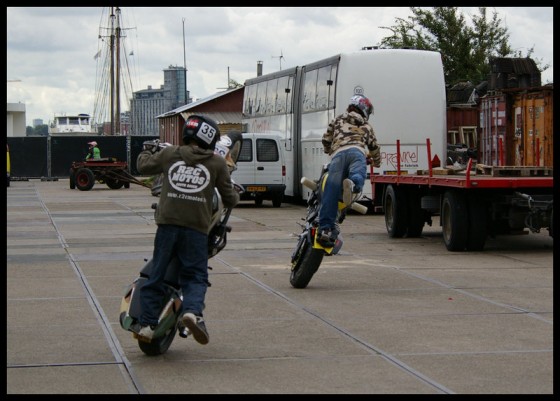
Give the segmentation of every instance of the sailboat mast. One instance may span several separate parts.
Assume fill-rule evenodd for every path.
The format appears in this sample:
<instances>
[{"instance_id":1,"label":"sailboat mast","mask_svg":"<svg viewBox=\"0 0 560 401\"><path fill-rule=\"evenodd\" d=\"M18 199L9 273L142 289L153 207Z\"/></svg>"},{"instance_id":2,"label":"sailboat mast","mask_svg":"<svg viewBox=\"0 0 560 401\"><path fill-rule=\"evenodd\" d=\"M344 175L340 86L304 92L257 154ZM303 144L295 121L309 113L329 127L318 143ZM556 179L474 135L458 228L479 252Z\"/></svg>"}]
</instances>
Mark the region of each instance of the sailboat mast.
<instances>
[{"instance_id":1,"label":"sailboat mast","mask_svg":"<svg viewBox=\"0 0 560 401\"><path fill-rule=\"evenodd\" d=\"M110 119L110 135L114 135L115 131L114 124L114 106L115 98L114 100L115 82L115 64L114 59L115 51L114 53L115 43L115 37L114 33L115 17L113 7L111 7L110 24L110 43L109 47L110 61L110 111L109 115Z\"/></svg>"},{"instance_id":2,"label":"sailboat mast","mask_svg":"<svg viewBox=\"0 0 560 401\"><path fill-rule=\"evenodd\" d=\"M124 28L122 22L121 7L105 7L103 14L104 18L108 15L107 25L100 26L99 37L103 49L98 52L94 58L96 61L103 51L102 63L98 61L96 75L96 100L94 106L94 119L102 123L104 135L119 135L128 131L127 126L121 128L123 121L121 117L123 105L121 105L121 93L126 98L129 92L132 97L133 90L126 54L126 30L136 28Z\"/></svg>"},{"instance_id":3,"label":"sailboat mast","mask_svg":"<svg viewBox=\"0 0 560 401\"><path fill-rule=\"evenodd\" d=\"M120 117L121 113L120 109L121 105L120 98L120 67L121 69L120 60L121 29L120 24L120 9L118 6L116 9L117 14L116 23L115 35L116 39L116 46L115 50L116 58L116 99L115 124L115 133L121 133Z\"/></svg>"}]
</instances>

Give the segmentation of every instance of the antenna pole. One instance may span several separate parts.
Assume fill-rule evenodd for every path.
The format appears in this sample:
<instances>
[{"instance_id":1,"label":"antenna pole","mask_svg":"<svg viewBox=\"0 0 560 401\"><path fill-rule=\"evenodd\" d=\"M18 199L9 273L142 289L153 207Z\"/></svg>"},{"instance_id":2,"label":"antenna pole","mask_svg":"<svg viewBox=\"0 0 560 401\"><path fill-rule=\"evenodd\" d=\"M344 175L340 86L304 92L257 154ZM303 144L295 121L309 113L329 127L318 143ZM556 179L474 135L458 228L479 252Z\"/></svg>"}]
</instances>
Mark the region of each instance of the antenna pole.
<instances>
[{"instance_id":1,"label":"antenna pole","mask_svg":"<svg viewBox=\"0 0 560 401\"><path fill-rule=\"evenodd\" d=\"M281 63L282 63L282 59L284 58L282 50L281 49L281 53L280 56L270 56L273 58L279 58L279 64L280 70L282 70Z\"/></svg>"}]
</instances>

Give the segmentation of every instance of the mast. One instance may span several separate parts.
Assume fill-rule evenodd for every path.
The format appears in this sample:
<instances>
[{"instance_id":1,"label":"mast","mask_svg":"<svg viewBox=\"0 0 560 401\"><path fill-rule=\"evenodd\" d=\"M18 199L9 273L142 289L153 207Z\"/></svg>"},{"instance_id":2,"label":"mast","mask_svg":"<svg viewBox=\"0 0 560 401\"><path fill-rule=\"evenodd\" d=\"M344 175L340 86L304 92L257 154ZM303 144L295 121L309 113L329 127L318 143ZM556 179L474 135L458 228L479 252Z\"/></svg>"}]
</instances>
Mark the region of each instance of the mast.
<instances>
[{"instance_id":1,"label":"mast","mask_svg":"<svg viewBox=\"0 0 560 401\"><path fill-rule=\"evenodd\" d=\"M121 119L121 100L133 96L133 88L127 56L126 30L136 28L123 28L121 7L106 7L103 12L104 16L108 14L107 25L100 26L99 33L100 47L98 52L93 59L97 60L96 77L96 97L94 107L94 120L98 123L106 126L107 131L103 128L106 135L119 135L124 132ZM133 56L133 50L129 55Z\"/></svg>"},{"instance_id":2,"label":"mast","mask_svg":"<svg viewBox=\"0 0 560 401\"><path fill-rule=\"evenodd\" d=\"M116 9L117 14L116 23L115 33L116 45L115 49L116 61L116 69L115 73L116 81L115 79L116 91L115 95L116 101L116 108L114 117L115 125L115 132L112 133L113 135L121 132L120 118L121 113L120 92L120 67L121 69L120 60L120 40L121 36L120 17L120 9L118 6Z\"/></svg>"},{"instance_id":3,"label":"mast","mask_svg":"<svg viewBox=\"0 0 560 401\"><path fill-rule=\"evenodd\" d=\"M121 36L120 19L120 7L115 8L111 7L110 21L111 19L110 29L110 110L109 114L110 118L110 135L115 135L121 131L120 128L120 40Z\"/></svg>"},{"instance_id":4,"label":"mast","mask_svg":"<svg viewBox=\"0 0 560 401\"><path fill-rule=\"evenodd\" d=\"M110 109L109 113L110 121L110 135L114 135L115 131L114 126L114 114L113 116L115 97L114 99L115 83L115 65L114 58L115 54L114 50L115 46L115 38L114 34L115 16L113 8L111 6L110 23L110 42L109 46L110 62Z\"/></svg>"}]
</instances>

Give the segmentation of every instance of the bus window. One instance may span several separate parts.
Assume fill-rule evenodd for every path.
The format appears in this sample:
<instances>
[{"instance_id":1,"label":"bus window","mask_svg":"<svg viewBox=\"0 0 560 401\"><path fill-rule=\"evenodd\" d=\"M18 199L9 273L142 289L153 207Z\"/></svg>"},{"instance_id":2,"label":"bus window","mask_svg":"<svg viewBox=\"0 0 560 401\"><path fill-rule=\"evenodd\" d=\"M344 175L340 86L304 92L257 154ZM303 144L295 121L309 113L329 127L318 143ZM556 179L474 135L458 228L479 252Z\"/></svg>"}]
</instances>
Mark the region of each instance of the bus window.
<instances>
[{"instance_id":1,"label":"bus window","mask_svg":"<svg viewBox=\"0 0 560 401\"><path fill-rule=\"evenodd\" d=\"M254 115L263 115L265 112L265 108L264 110L266 98L266 87L267 83L265 80L264 82L260 82L255 86L257 86L255 98L255 104Z\"/></svg>"},{"instance_id":2,"label":"bus window","mask_svg":"<svg viewBox=\"0 0 560 401\"><path fill-rule=\"evenodd\" d=\"M266 115L270 115L275 113L275 108L277 96L278 79L274 79L269 81L268 82L266 94L266 109L265 113Z\"/></svg>"},{"instance_id":3,"label":"bus window","mask_svg":"<svg viewBox=\"0 0 560 401\"><path fill-rule=\"evenodd\" d=\"M244 114L247 116L252 116L254 113L254 104L257 86L258 85L251 85L246 88L245 89L245 95Z\"/></svg>"},{"instance_id":4,"label":"bus window","mask_svg":"<svg viewBox=\"0 0 560 401\"><path fill-rule=\"evenodd\" d=\"M288 81L288 76L278 78L278 84L276 93L276 97L275 112L278 113L284 113L286 110L286 105L287 99L285 91Z\"/></svg>"},{"instance_id":5,"label":"bus window","mask_svg":"<svg viewBox=\"0 0 560 401\"><path fill-rule=\"evenodd\" d=\"M324 110L328 108L329 104L329 94L331 87L332 83L331 79L331 65L323 67L318 70L317 90L316 103L315 110Z\"/></svg>"},{"instance_id":6,"label":"bus window","mask_svg":"<svg viewBox=\"0 0 560 401\"><path fill-rule=\"evenodd\" d=\"M315 70L309 71L305 73L304 81L303 102L303 112L313 111L316 107L316 87L318 71L316 68Z\"/></svg>"},{"instance_id":7,"label":"bus window","mask_svg":"<svg viewBox=\"0 0 560 401\"><path fill-rule=\"evenodd\" d=\"M338 64L334 64L336 65L332 65L331 74L331 75L330 79L332 83L329 87L328 92L329 90L328 101L328 109L334 109L336 105L335 102L335 97L336 91L335 91L337 79Z\"/></svg>"}]
</instances>

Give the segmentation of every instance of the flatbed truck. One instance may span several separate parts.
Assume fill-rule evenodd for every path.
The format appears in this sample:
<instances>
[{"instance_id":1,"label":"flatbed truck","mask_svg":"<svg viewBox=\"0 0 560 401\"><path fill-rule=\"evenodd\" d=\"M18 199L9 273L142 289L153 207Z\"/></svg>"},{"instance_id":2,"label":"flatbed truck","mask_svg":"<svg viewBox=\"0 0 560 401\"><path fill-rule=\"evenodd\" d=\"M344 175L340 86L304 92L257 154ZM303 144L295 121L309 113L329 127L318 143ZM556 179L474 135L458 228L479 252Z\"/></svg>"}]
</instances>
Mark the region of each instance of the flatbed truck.
<instances>
[{"instance_id":1,"label":"flatbed truck","mask_svg":"<svg viewBox=\"0 0 560 401\"><path fill-rule=\"evenodd\" d=\"M432 217L439 215L445 246L450 251L479 251L483 250L487 237L510 234L528 234L527 229L536 234L545 227L553 238L553 179L552 168L527 166L519 167L474 165L473 160L469 159L465 169L461 171L450 166L446 168L434 167L430 153L430 139L426 141L428 170L419 170L415 173L400 169L400 145L397 139L397 172L376 174L370 165L370 181L372 186L373 202L375 208L384 212L387 232L391 238L412 237L419 237L425 224L432 225Z\"/></svg>"}]
</instances>

